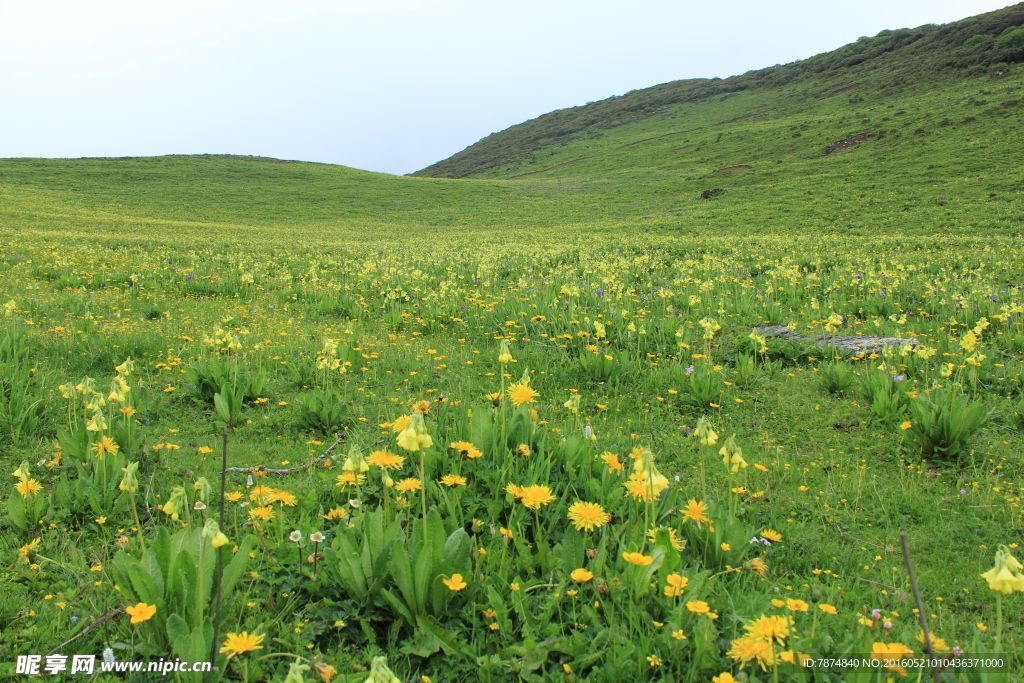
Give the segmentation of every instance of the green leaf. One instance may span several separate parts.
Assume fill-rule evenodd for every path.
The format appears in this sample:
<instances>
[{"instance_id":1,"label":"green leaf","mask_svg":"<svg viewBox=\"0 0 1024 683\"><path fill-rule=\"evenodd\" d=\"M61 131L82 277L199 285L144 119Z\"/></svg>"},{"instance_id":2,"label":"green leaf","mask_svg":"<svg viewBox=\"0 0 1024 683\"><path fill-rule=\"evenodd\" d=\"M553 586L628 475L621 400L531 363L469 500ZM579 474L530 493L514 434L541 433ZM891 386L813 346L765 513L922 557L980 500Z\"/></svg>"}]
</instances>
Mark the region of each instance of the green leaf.
<instances>
[{"instance_id":1,"label":"green leaf","mask_svg":"<svg viewBox=\"0 0 1024 683\"><path fill-rule=\"evenodd\" d=\"M437 637L432 634L418 631L412 639L407 641L400 649L403 653L412 654L425 658L432 655L441 649L441 644Z\"/></svg>"},{"instance_id":2,"label":"green leaf","mask_svg":"<svg viewBox=\"0 0 1024 683\"><path fill-rule=\"evenodd\" d=\"M224 567L222 575L221 587L222 595L229 595L244 571L249 559L249 554L255 542L253 535L248 535L242 541L230 560Z\"/></svg>"},{"instance_id":3,"label":"green leaf","mask_svg":"<svg viewBox=\"0 0 1024 683\"><path fill-rule=\"evenodd\" d=\"M475 663L476 654L468 644L457 641L454 633L445 629L434 619L428 616L419 616L416 620L417 625L421 632L430 635L438 642L447 656L460 656Z\"/></svg>"},{"instance_id":4,"label":"green leaf","mask_svg":"<svg viewBox=\"0 0 1024 683\"><path fill-rule=\"evenodd\" d=\"M562 543L560 557L561 565L564 572L570 573L576 569L583 567L584 563L585 552L582 534L574 527L570 527L566 533Z\"/></svg>"},{"instance_id":5,"label":"green leaf","mask_svg":"<svg viewBox=\"0 0 1024 683\"><path fill-rule=\"evenodd\" d=\"M13 491L8 501L7 508L10 520L23 532L27 531L29 525L26 518L26 507L24 499L18 491Z\"/></svg>"}]
</instances>

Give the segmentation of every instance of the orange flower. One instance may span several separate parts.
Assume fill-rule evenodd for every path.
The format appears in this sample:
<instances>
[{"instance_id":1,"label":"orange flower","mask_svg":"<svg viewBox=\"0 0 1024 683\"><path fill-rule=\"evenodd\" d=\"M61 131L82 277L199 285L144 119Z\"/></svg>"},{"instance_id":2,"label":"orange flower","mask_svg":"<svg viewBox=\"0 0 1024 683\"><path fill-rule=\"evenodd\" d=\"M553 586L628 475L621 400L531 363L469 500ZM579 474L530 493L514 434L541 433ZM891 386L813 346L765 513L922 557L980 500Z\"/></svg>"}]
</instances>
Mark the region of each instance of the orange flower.
<instances>
[{"instance_id":1,"label":"orange flower","mask_svg":"<svg viewBox=\"0 0 1024 683\"><path fill-rule=\"evenodd\" d=\"M157 609L155 605L148 605L142 602L138 602L135 606L126 607L125 610L127 614L131 616L130 623L135 624L150 620L155 614Z\"/></svg>"},{"instance_id":2,"label":"orange flower","mask_svg":"<svg viewBox=\"0 0 1024 683\"><path fill-rule=\"evenodd\" d=\"M452 591L458 591L466 588L468 584L463 579L462 575L457 573L452 575L449 579L443 579L443 583Z\"/></svg>"},{"instance_id":3,"label":"orange flower","mask_svg":"<svg viewBox=\"0 0 1024 683\"><path fill-rule=\"evenodd\" d=\"M623 552L622 557L628 562L640 566L647 566L653 563L653 556L646 556L641 553Z\"/></svg>"}]
</instances>

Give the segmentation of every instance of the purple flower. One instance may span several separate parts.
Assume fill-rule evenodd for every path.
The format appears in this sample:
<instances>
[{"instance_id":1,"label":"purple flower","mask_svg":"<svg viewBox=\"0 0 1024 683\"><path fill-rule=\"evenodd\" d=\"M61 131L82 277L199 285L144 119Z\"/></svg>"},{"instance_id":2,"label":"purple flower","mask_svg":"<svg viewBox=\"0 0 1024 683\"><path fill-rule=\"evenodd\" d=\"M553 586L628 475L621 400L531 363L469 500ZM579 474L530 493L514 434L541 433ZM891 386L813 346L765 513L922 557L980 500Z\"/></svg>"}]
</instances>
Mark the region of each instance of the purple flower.
<instances>
[{"instance_id":1,"label":"purple flower","mask_svg":"<svg viewBox=\"0 0 1024 683\"><path fill-rule=\"evenodd\" d=\"M191 281L195 279L194 271L190 271L187 278L187 281Z\"/></svg>"},{"instance_id":2,"label":"purple flower","mask_svg":"<svg viewBox=\"0 0 1024 683\"><path fill-rule=\"evenodd\" d=\"M598 288L595 292L595 296L600 297L604 296L604 292L603 288Z\"/></svg>"},{"instance_id":3,"label":"purple flower","mask_svg":"<svg viewBox=\"0 0 1024 683\"><path fill-rule=\"evenodd\" d=\"M998 302L998 297L997 297L993 295L988 297L990 301L994 302Z\"/></svg>"},{"instance_id":4,"label":"purple flower","mask_svg":"<svg viewBox=\"0 0 1024 683\"><path fill-rule=\"evenodd\" d=\"M893 378L894 381L899 382L903 381L906 377L903 375L894 375Z\"/></svg>"},{"instance_id":5,"label":"purple flower","mask_svg":"<svg viewBox=\"0 0 1024 683\"><path fill-rule=\"evenodd\" d=\"M685 369L686 374L688 375L694 372L695 370L694 366L691 365Z\"/></svg>"},{"instance_id":6,"label":"purple flower","mask_svg":"<svg viewBox=\"0 0 1024 683\"><path fill-rule=\"evenodd\" d=\"M967 493L965 489L961 488L958 493L960 494L958 495L966 495L966 493Z\"/></svg>"}]
</instances>

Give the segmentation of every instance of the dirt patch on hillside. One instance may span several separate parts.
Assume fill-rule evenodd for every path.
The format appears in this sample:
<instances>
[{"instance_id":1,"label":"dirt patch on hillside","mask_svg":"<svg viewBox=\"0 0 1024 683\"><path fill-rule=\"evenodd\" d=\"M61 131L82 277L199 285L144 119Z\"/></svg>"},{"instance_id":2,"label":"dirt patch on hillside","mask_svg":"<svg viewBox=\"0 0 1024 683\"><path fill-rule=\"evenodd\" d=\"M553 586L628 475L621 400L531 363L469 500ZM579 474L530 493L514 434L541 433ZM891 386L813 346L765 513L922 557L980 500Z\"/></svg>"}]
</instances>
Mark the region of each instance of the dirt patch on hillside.
<instances>
[{"instance_id":1,"label":"dirt patch on hillside","mask_svg":"<svg viewBox=\"0 0 1024 683\"><path fill-rule=\"evenodd\" d=\"M648 138L625 144L621 146L614 148L614 150L618 150L622 149L645 142L661 139L667 137L695 131L702 130L703 126L698 128L672 132L658 136Z\"/></svg>"},{"instance_id":2,"label":"dirt patch on hillside","mask_svg":"<svg viewBox=\"0 0 1024 683\"><path fill-rule=\"evenodd\" d=\"M812 93L806 96L806 99L810 99L825 96L826 99L852 90L865 84L862 82L848 85L844 83L836 84L816 93Z\"/></svg>"},{"instance_id":3,"label":"dirt patch on hillside","mask_svg":"<svg viewBox=\"0 0 1024 683\"><path fill-rule=\"evenodd\" d=\"M838 95L852 90L864 84L865 83L856 83L849 86L843 87L833 91L825 97L830 98Z\"/></svg>"},{"instance_id":4,"label":"dirt patch on hillside","mask_svg":"<svg viewBox=\"0 0 1024 683\"><path fill-rule=\"evenodd\" d=\"M745 170L752 169L752 166L748 165L737 165L733 166L727 167L719 169L713 172L719 172L739 170Z\"/></svg>"},{"instance_id":5,"label":"dirt patch on hillside","mask_svg":"<svg viewBox=\"0 0 1024 683\"><path fill-rule=\"evenodd\" d=\"M713 124L713 126L717 126L724 125L731 123L758 116L762 116L765 114L750 114L744 116L738 117L728 120Z\"/></svg>"},{"instance_id":6,"label":"dirt patch on hillside","mask_svg":"<svg viewBox=\"0 0 1024 683\"><path fill-rule=\"evenodd\" d=\"M850 148L855 146L873 137L873 134L869 133L862 133L852 137L832 143L823 150L823 155L828 155L838 150Z\"/></svg>"},{"instance_id":7,"label":"dirt patch on hillside","mask_svg":"<svg viewBox=\"0 0 1024 683\"><path fill-rule=\"evenodd\" d=\"M537 174L564 167L589 159L593 159L592 155L574 160L536 171L530 172L509 177L508 179L515 179Z\"/></svg>"}]
</instances>

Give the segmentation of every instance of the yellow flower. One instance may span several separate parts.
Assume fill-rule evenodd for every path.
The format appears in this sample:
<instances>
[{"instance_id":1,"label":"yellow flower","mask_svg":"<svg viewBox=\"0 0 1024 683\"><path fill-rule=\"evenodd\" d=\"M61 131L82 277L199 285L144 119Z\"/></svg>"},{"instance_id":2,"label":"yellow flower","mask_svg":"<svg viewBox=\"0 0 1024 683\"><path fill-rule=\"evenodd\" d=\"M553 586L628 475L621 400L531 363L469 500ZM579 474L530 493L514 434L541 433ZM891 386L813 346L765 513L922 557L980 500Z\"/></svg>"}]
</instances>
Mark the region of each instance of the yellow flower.
<instances>
[{"instance_id":1,"label":"yellow flower","mask_svg":"<svg viewBox=\"0 0 1024 683\"><path fill-rule=\"evenodd\" d=\"M424 487L422 483L418 478L405 478L396 485L396 490L403 493L408 492L412 492L420 490Z\"/></svg>"},{"instance_id":2,"label":"yellow flower","mask_svg":"<svg viewBox=\"0 0 1024 683\"><path fill-rule=\"evenodd\" d=\"M624 470L624 466L618 459L617 455L610 452L606 452L600 456L611 471L616 472L620 472Z\"/></svg>"},{"instance_id":3,"label":"yellow flower","mask_svg":"<svg viewBox=\"0 0 1024 683\"><path fill-rule=\"evenodd\" d=\"M650 502L658 500L663 489L659 487L656 483L651 483L643 479L632 479L622 484L635 499Z\"/></svg>"},{"instance_id":4,"label":"yellow flower","mask_svg":"<svg viewBox=\"0 0 1024 683\"><path fill-rule=\"evenodd\" d=\"M313 668L320 678L323 683L329 683L336 675L337 671L334 667L324 662L315 659L312 664Z\"/></svg>"},{"instance_id":5,"label":"yellow flower","mask_svg":"<svg viewBox=\"0 0 1024 683\"><path fill-rule=\"evenodd\" d=\"M98 458L102 459L105 453L116 454L119 449L118 445L110 436L104 436L97 441L93 446L94 449Z\"/></svg>"},{"instance_id":6,"label":"yellow flower","mask_svg":"<svg viewBox=\"0 0 1024 683\"><path fill-rule=\"evenodd\" d=\"M442 579L443 583L452 591L458 591L466 588L468 584L464 582L462 575L457 573L452 575L449 579Z\"/></svg>"},{"instance_id":7,"label":"yellow flower","mask_svg":"<svg viewBox=\"0 0 1024 683\"><path fill-rule=\"evenodd\" d=\"M900 426L902 430L907 430L912 428L913 426L912 422L908 420L909 421L904 421Z\"/></svg>"},{"instance_id":8,"label":"yellow flower","mask_svg":"<svg viewBox=\"0 0 1024 683\"><path fill-rule=\"evenodd\" d=\"M297 498L290 492L283 490L274 490L271 500L273 502L277 502L292 507L297 505Z\"/></svg>"},{"instance_id":9,"label":"yellow flower","mask_svg":"<svg viewBox=\"0 0 1024 683\"><path fill-rule=\"evenodd\" d=\"M826 603L818 604L818 608L822 611L828 614L835 615L838 613L837 609L833 606Z\"/></svg>"},{"instance_id":10,"label":"yellow flower","mask_svg":"<svg viewBox=\"0 0 1024 683\"><path fill-rule=\"evenodd\" d=\"M411 451L416 451L420 449L420 443L415 430L410 427L402 431L399 435L397 441L397 445L401 448Z\"/></svg>"},{"instance_id":11,"label":"yellow flower","mask_svg":"<svg viewBox=\"0 0 1024 683\"><path fill-rule=\"evenodd\" d=\"M341 508L336 507L330 510L324 517L326 519L330 521L338 521L347 518L349 514L348 510Z\"/></svg>"},{"instance_id":12,"label":"yellow flower","mask_svg":"<svg viewBox=\"0 0 1024 683\"><path fill-rule=\"evenodd\" d=\"M740 469L748 467L748 465L743 457L742 449L735 443L735 435L729 437L718 453L723 456L723 463L729 470L733 474L738 473Z\"/></svg>"},{"instance_id":13,"label":"yellow flower","mask_svg":"<svg viewBox=\"0 0 1024 683\"><path fill-rule=\"evenodd\" d=\"M702 614L709 613L710 609L709 605L705 602L701 601L692 601L685 604L688 610L695 613Z\"/></svg>"},{"instance_id":14,"label":"yellow flower","mask_svg":"<svg viewBox=\"0 0 1024 683\"><path fill-rule=\"evenodd\" d=\"M229 502L238 502L242 497L242 493L238 491L234 491L226 494L225 499Z\"/></svg>"},{"instance_id":15,"label":"yellow flower","mask_svg":"<svg viewBox=\"0 0 1024 683\"><path fill-rule=\"evenodd\" d=\"M507 390L510 400L515 407L526 403L533 403L535 398L537 398L540 394L531 388L527 383L512 384Z\"/></svg>"},{"instance_id":16,"label":"yellow flower","mask_svg":"<svg viewBox=\"0 0 1024 683\"><path fill-rule=\"evenodd\" d=\"M747 636L731 641L727 655L740 662L740 670L747 664L754 659L764 668L775 665L775 658L773 646L770 642L756 637Z\"/></svg>"},{"instance_id":17,"label":"yellow flower","mask_svg":"<svg viewBox=\"0 0 1024 683\"><path fill-rule=\"evenodd\" d=\"M948 652L950 648L944 639L936 636L934 633L929 633L929 638L933 651L937 653L943 653ZM924 632L919 630L916 638L923 646L924 642Z\"/></svg>"},{"instance_id":18,"label":"yellow flower","mask_svg":"<svg viewBox=\"0 0 1024 683\"><path fill-rule=\"evenodd\" d=\"M679 538L675 529L670 527L660 526L648 530L647 537L653 545L657 538L657 532L660 530L667 530L669 534L669 542L674 549L680 551L684 550L686 544Z\"/></svg>"},{"instance_id":19,"label":"yellow flower","mask_svg":"<svg viewBox=\"0 0 1024 683\"><path fill-rule=\"evenodd\" d=\"M768 571L768 564L761 558L754 558L746 563L748 569L759 576L765 576Z\"/></svg>"},{"instance_id":20,"label":"yellow flower","mask_svg":"<svg viewBox=\"0 0 1024 683\"><path fill-rule=\"evenodd\" d=\"M750 637L759 638L768 642L778 642L784 645L784 640L789 636L790 630L789 630L793 623L789 617L783 616L767 616L763 615L743 628L747 631Z\"/></svg>"},{"instance_id":21,"label":"yellow flower","mask_svg":"<svg viewBox=\"0 0 1024 683\"><path fill-rule=\"evenodd\" d=\"M782 535L775 531L770 529L767 529L761 532L761 536L766 539L773 542L779 542L783 539Z\"/></svg>"},{"instance_id":22,"label":"yellow flower","mask_svg":"<svg viewBox=\"0 0 1024 683\"><path fill-rule=\"evenodd\" d=\"M549 486L533 485L523 488L523 494L519 500L525 507L536 510L540 509L541 506L546 505L557 499L551 492Z\"/></svg>"},{"instance_id":23,"label":"yellow flower","mask_svg":"<svg viewBox=\"0 0 1024 683\"><path fill-rule=\"evenodd\" d=\"M201 532L201 537L209 539L213 548L218 548L230 542L226 535L220 530L219 525L214 519L208 519Z\"/></svg>"},{"instance_id":24,"label":"yellow flower","mask_svg":"<svg viewBox=\"0 0 1024 683\"><path fill-rule=\"evenodd\" d=\"M467 457L472 459L482 457L483 453L470 442L455 442L449 444L449 447L457 451Z\"/></svg>"},{"instance_id":25,"label":"yellow flower","mask_svg":"<svg viewBox=\"0 0 1024 683\"><path fill-rule=\"evenodd\" d=\"M701 417L696 424L693 434L694 437L700 439L701 444L707 446L714 446L717 442L718 436L705 421L705 418Z\"/></svg>"},{"instance_id":26,"label":"yellow flower","mask_svg":"<svg viewBox=\"0 0 1024 683\"><path fill-rule=\"evenodd\" d=\"M872 648L872 655L875 655L878 659L898 660L914 654L913 650L906 646L900 643L884 643L874 642ZM907 675L906 669L896 664L886 667L888 670L896 672L903 676Z\"/></svg>"},{"instance_id":27,"label":"yellow flower","mask_svg":"<svg viewBox=\"0 0 1024 683\"><path fill-rule=\"evenodd\" d=\"M1008 547L1000 544L995 555L995 566L987 572L980 575L988 582L991 590L998 591L1005 594L1009 594L1015 591L1024 591L1024 574L1019 573L1024 567L1010 552Z\"/></svg>"},{"instance_id":28,"label":"yellow flower","mask_svg":"<svg viewBox=\"0 0 1024 683\"><path fill-rule=\"evenodd\" d=\"M589 571L583 568L575 569L570 575L570 578L577 583L584 583L589 581L593 578L593 574Z\"/></svg>"},{"instance_id":29,"label":"yellow flower","mask_svg":"<svg viewBox=\"0 0 1024 683\"><path fill-rule=\"evenodd\" d=\"M525 489L515 484L509 483L504 490L515 498L521 498L525 493Z\"/></svg>"},{"instance_id":30,"label":"yellow flower","mask_svg":"<svg viewBox=\"0 0 1024 683\"><path fill-rule=\"evenodd\" d=\"M736 683L735 678L728 672L724 672L719 675L712 678L712 683Z\"/></svg>"},{"instance_id":31,"label":"yellow flower","mask_svg":"<svg viewBox=\"0 0 1024 683\"><path fill-rule=\"evenodd\" d=\"M249 499L258 504L264 504L269 502L273 499L274 493L274 488L264 485L257 485L249 492Z\"/></svg>"},{"instance_id":32,"label":"yellow flower","mask_svg":"<svg viewBox=\"0 0 1024 683\"><path fill-rule=\"evenodd\" d=\"M808 611L809 607L808 603L804 601L795 599L786 599L786 607L791 611L800 611L804 612Z\"/></svg>"},{"instance_id":33,"label":"yellow flower","mask_svg":"<svg viewBox=\"0 0 1024 683\"><path fill-rule=\"evenodd\" d=\"M502 364L506 364L515 361L510 352L508 340L501 340L498 361Z\"/></svg>"},{"instance_id":34,"label":"yellow flower","mask_svg":"<svg viewBox=\"0 0 1024 683\"><path fill-rule=\"evenodd\" d=\"M40 546L41 542L41 538L35 538L34 540L27 544L19 548L19 557L26 557L30 553L36 551Z\"/></svg>"},{"instance_id":35,"label":"yellow flower","mask_svg":"<svg viewBox=\"0 0 1024 683\"><path fill-rule=\"evenodd\" d=\"M569 506L568 511L568 517L573 523L577 530L584 530L591 531L607 524L610 520L610 516L599 504L587 502L577 502Z\"/></svg>"},{"instance_id":36,"label":"yellow flower","mask_svg":"<svg viewBox=\"0 0 1024 683\"><path fill-rule=\"evenodd\" d=\"M640 566L647 566L653 563L653 556L646 556L641 553L627 552L623 552L622 555L623 559L632 564Z\"/></svg>"},{"instance_id":37,"label":"yellow flower","mask_svg":"<svg viewBox=\"0 0 1024 683\"><path fill-rule=\"evenodd\" d=\"M673 639L680 640L685 640L686 637L682 629L670 633Z\"/></svg>"},{"instance_id":38,"label":"yellow flower","mask_svg":"<svg viewBox=\"0 0 1024 683\"><path fill-rule=\"evenodd\" d=\"M157 609L155 605L148 605L142 602L138 602L135 606L130 606L125 608L126 613L131 616L130 623L135 624L150 620L155 614Z\"/></svg>"},{"instance_id":39,"label":"yellow flower","mask_svg":"<svg viewBox=\"0 0 1024 683\"><path fill-rule=\"evenodd\" d=\"M387 451L374 451L367 460L367 464L384 469L394 470L399 469L402 465L406 464L406 459Z\"/></svg>"},{"instance_id":40,"label":"yellow flower","mask_svg":"<svg viewBox=\"0 0 1024 683\"><path fill-rule=\"evenodd\" d=\"M274 518L276 514L273 508L266 506L261 506L249 510L248 514L251 519L259 519L265 521L269 521Z\"/></svg>"},{"instance_id":41,"label":"yellow flower","mask_svg":"<svg viewBox=\"0 0 1024 683\"><path fill-rule=\"evenodd\" d=\"M696 523L700 529L701 522L711 524L711 520L706 515L708 508L705 502L694 499L690 499L686 508L680 511L684 517Z\"/></svg>"},{"instance_id":42,"label":"yellow flower","mask_svg":"<svg viewBox=\"0 0 1024 683\"><path fill-rule=\"evenodd\" d=\"M261 644L265 637L265 634L256 635L244 632L240 633L231 633L227 634L224 644L219 651L221 653L228 653L228 660L236 655L252 651L263 648Z\"/></svg>"},{"instance_id":43,"label":"yellow flower","mask_svg":"<svg viewBox=\"0 0 1024 683\"><path fill-rule=\"evenodd\" d=\"M450 487L459 486L465 486L467 482L466 478L458 475L450 474L443 476L439 483L443 484Z\"/></svg>"},{"instance_id":44,"label":"yellow flower","mask_svg":"<svg viewBox=\"0 0 1024 683\"><path fill-rule=\"evenodd\" d=\"M36 479L27 479L16 483L15 486L16 489L25 499L44 489L43 487Z\"/></svg>"},{"instance_id":45,"label":"yellow flower","mask_svg":"<svg viewBox=\"0 0 1024 683\"><path fill-rule=\"evenodd\" d=\"M668 597L677 597L682 594L690 579L679 574L672 574L665 578L668 584L664 589L664 594Z\"/></svg>"}]
</instances>

